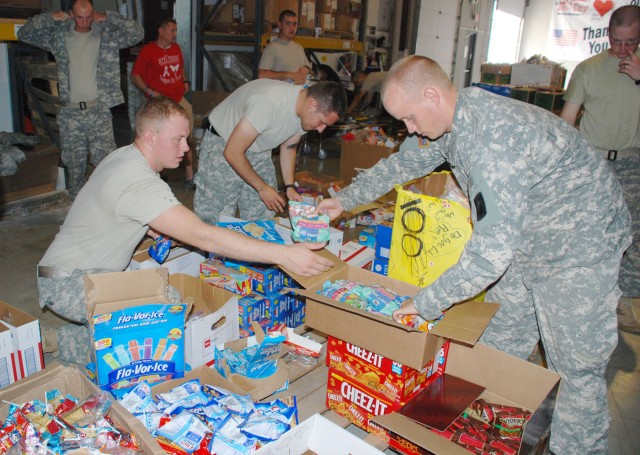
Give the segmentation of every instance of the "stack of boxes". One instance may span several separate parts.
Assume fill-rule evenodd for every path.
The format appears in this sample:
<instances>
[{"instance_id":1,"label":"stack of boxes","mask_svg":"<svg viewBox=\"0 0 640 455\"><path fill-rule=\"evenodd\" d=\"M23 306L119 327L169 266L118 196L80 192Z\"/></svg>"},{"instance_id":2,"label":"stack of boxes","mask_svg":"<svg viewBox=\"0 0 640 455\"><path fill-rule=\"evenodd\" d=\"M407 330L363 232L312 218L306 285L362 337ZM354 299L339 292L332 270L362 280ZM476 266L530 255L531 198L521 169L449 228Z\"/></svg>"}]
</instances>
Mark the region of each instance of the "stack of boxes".
<instances>
[{"instance_id":1,"label":"stack of boxes","mask_svg":"<svg viewBox=\"0 0 640 455\"><path fill-rule=\"evenodd\" d=\"M254 331L251 325L252 321L258 322L265 332L275 325L283 323L290 327L294 328L304 323L305 311L305 302L303 298L292 292L288 289L298 286L289 276L277 268L226 260L224 263L217 259L210 259L201 264L201 277L215 286L221 286L239 295L238 304L238 319L241 338L254 335Z\"/></svg>"},{"instance_id":2,"label":"stack of boxes","mask_svg":"<svg viewBox=\"0 0 640 455\"><path fill-rule=\"evenodd\" d=\"M326 362L329 367L327 387L326 404L328 408L345 417L350 421L364 430L386 439L386 433L372 422L374 417L391 413L398 410L408 401L444 372L450 342L444 344L434 359L421 369L417 370L329 335L327 341L327 353Z\"/></svg>"}]
</instances>

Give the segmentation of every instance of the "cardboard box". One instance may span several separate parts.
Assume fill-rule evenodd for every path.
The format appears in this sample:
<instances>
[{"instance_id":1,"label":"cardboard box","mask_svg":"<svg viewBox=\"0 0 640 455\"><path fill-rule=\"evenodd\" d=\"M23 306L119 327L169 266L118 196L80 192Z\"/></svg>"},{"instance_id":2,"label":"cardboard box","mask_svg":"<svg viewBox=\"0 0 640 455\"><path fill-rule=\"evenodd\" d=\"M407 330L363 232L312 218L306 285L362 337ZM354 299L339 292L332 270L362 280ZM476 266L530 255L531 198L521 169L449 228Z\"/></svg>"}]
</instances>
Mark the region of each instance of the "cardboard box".
<instances>
[{"instance_id":1,"label":"cardboard box","mask_svg":"<svg viewBox=\"0 0 640 455\"><path fill-rule=\"evenodd\" d=\"M325 13L336 13L338 6L338 0L317 0L316 5L316 14Z\"/></svg>"},{"instance_id":2,"label":"cardboard box","mask_svg":"<svg viewBox=\"0 0 640 455\"><path fill-rule=\"evenodd\" d=\"M190 304L172 305L166 294L168 282L168 270L164 268L146 270L93 274L84 277L85 291L90 332L93 338L92 359L96 366L97 384L102 388L120 396L144 378L151 382L184 375L184 328L186 315L190 312Z\"/></svg>"},{"instance_id":3,"label":"cardboard box","mask_svg":"<svg viewBox=\"0 0 640 455\"><path fill-rule=\"evenodd\" d=\"M214 353L216 345L239 338L238 315L238 299L236 295L226 290L209 285L198 278L183 274L174 274L169 277L169 284L175 287L180 293L184 301L191 301L193 309L185 324L185 361L192 369L202 365L212 366L214 362Z\"/></svg>"},{"instance_id":4,"label":"cardboard box","mask_svg":"<svg viewBox=\"0 0 640 455\"><path fill-rule=\"evenodd\" d=\"M534 100L534 104L547 110L552 111L561 111L564 104L563 95L564 97L564 91L560 90L556 91L539 90L535 92Z\"/></svg>"},{"instance_id":5,"label":"cardboard box","mask_svg":"<svg viewBox=\"0 0 640 455\"><path fill-rule=\"evenodd\" d=\"M363 6L360 1L350 0L337 0L337 14L342 15L350 16L351 18L360 19L362 16Z\"/></svg>"},{"instance_id":6,"label":"cardboard box","mask_svg":"<svg viewBox=\"0 0 640 455\"><path fill-rule=\"evenodd\" d=\"M257 451L255 455L279 455L283 454L302 455L309 453L315 453L319 455L347 455L351 454L366 455L382 455L382 452L370 445L360 438L335 424L319 414L315 414L310 417L287 432L277 440L266 445Z\"/></svg>"},{"instance_id":7,"label":"cardboard box","mask_svg":"<svg viewBox=\"0 0 640 455\"><path fill-rule=\"evenodd\" d=\"M9 405L8 402L19 404L36 399L42 400L47 390L58 389L63 395L70 394L80 399L84 399L94 393L99 393L100 389L93 383L75 366L64 367L58 363L54 363L43 370L5 388L0 391L0 415L4 421L7 415ZM108 415L118 426L136 435L139 439L141 452L150 455L164 455L165 453L155 441L140 421L135 418L118 403L114 400ZM78 450L70 453L83 453Z\"/></svg>"},{"instance_id":8,"label":"cardboard box","mask_svg":"<svg viewBox=\"0 0 640 455\"><path fill-rule=\"evenodd\" d=\"M298 11L298 0L265 0L263 4L264 6L264 20L276 26L277 26L280 13L285 10L290 10L296 12Z\"/></svg>"},{"instance_id":9,"label":"cardboard box","mask_svg":"<svg viewBox=\"0 0 640 455\"><path fill-rule=\"evenodd\" d=\"M315 28L316 6L316 0L300 0L299 4L298 17L298 27L303 28Z\"/></svg>"},{"instance_id":10,"label":"cardboard box","mask_svg":"<svg viewBox=\"0 0 640 455\"><path fill-rule=\"evenodd\" d=\"M343 373L330 368L328 374L326 401L327 408L341 415L355 425L366 431L370 430L368 422L376 417L396 411L402 406L402 404L393 402L384 396L379 394L348 377Z\"/></svg>"},{"instance_id":11,"label":"cardboard box","mask_svg":"<svg viewBox=\"0 0 640 455\"><path fill-rule=\"evenodd\" d=\"M372 262L371 268L372 272L382 275L387 276L388 274L389 261L390 260L377 257L375 257Z\"/></svg>"},{"instance_id":12,"label":"cardboard box","mask_svg":"<svg viewBox=\"0 0 640 455\"><path fill-rule=\"evenodd\" d=\"M0 301L0 323L10 330L14 356L15 380L24 378L44 368L44 359L42 349L40 326L38 319L23 311L5 302Z\"/></svg>"},{"instance_id":13,"label":"cardboard box","mask_svg":"<svg viewBox=\"0 0 640 455\"><path fill-rule=\"evenodd\" d=\"M433 358L442 344L441 337L470 344L475 343L498 308L498 304L485 302L468 302L457 304L450 308L431 332L426 333L396 322L392 319L366 312L316 293L326 280L333 281L340 279L352 280L361 283L382 285L401 295L414 296L422 289L418 287L355 267L350 266L323 249L318 253L331 259L336 265L330 270L316 277L305 277L286 271L306 289L293 290L306 297L306 324L313 328L416 369L421 369Z\"/></svg>"},{"instance_id":14,"label":"cardboard box","mask_svg":"<svg viewBox=\"0 0 640 455\"><path fill-rule=\"evenodd\" d=\"M165 261L161 264L149 256L147 249L154 242L150 239L144 241L132 258L127 270L130 271L150 269L163 267L168 269L169 274L181 273L193 276L198 276L200 272L200 265L205 259L204 252L198 251L193 251L187 248L179 247L175 247L171 249Z\"/></svg>"},{"instance_id":15,"label":"cardboard box","mask_svg":"<svg viewBox=\"0 0 640 455\"><path fill-rule=\"evenodd\" d=\"M331 13L323 12L325 13L318 13L317 15L319 27L324 30L335 30L336 18L335 14Z\"/></svg>"},{"instance_id":16,"label":"cardboard box","mask_svg":"<svg viewBox=\"0 0 640 455\"><path fill-rule=\"evenodd\" d=\"M392 226L384 224L378 224L376 228L376 235L375 254L377 258L384 259L389 259L390 250L391 244L392 230Z\"/></svg>"},{"instance_id":17,"label":"cardboard box","mask_svg":"<svg viewBox=\"0 0 640 455\"><path fill-rule=\"evenodd\" d=\"M335 21L335 29L339 31L350 32L354 32L358 21L357 19L347 15L337 14Z\"/></svg>"},{"instance_id":18,"label":"cardboard box","mask_svg":"<svg viewBox=\"0 0 640 455\"><path fill-rule=\"evenodd\" d=\"M340 177L346 185L350 184L359 171L370 168L382 159L387 157L396 152L400 148L397 146L392 148L381 146L355 142L354 141L348 142L344 141L341 143L340 166Z\"/></svg>"},{"instance_id":19,"label":"cardboard box","mask_svg":"<svg viewBox=\"0 0 640 455\"><path fill-rule=\"evenodd\" d=\"M58 166L60 158L60 152L58 148L53 145L37 145L30 150L26 147L23 149L26 159L18 164L18 170L14 175L0 176L0 204L16 201L24 198L53 191L55 190L58 174Z\"/></svg>"},{"instance_id":20,"label":"cardboard box","mask_svg":"<svg viewBox=\"0 0 640 455\"><path fill-rule=\"evenodd\" d=\"M554 63L540 64L517 63L512 65L511 70L511 79L510 83L513 85L525 85L546 86L563 88L566 76L566 70L559 65Z\"/></svg>"},{"instance_id":21,"label":"cardboard box","mask_svg":"<svg viewBox=\"0 0 640 455\"><path fill-rule=\"evenodd\" d=\"M486 63L481 65L481 78L479 82L489 84L505 85L510 83L511 75L511 64L494 64Z\"/></svg>"},{"instance_id":22,"label":"cardboard box","mask_svg":"<svg viewBox=\"0 0 640 455\"><path fill-rule=\"evenodd\" d=\"M532 87L511 87L511 98L512 98L528 103L533 104L537 90Z\"/></svg>"},{"instance_id":23,"label":"cardboard box","mask_svg":"<svg viewBox=\"0 0 640 455\"><path fill-rule=\"evenodd\" d=\"M212 19L212 24L223 24L240 22L243 17L245 22L255 22L255 1L249 0L233 0L222 2L218 5L217 4L216 13ZM204 17L208 16L211 6L205 5ZM241 9L243 10L241 17L239 14Z\"/></svg>"},{"instance_id":24,"label":"cardboard box","mask_svg":"<svg viewBox=\"0 0 640 455\"><path fill-rule=\"evenodd\" d=\"M447 362L446 373L487 388L480 396L489 402L525 408L533 413L525 429L519 455L532 454L536 446L545 435L550 425L560 376L556 373L481 344L471 347L456 343L451 343ZM374 418L376 423L390 431L390 443L392 447L401 449L403 453L422 453L426 450L436 455L449 454L461 455L468 454L466 450L443 438L417 423L397 413Z\"/></svg>"},{"instance_id":25,"label":"cardboard box","mask_svg":"<svg viewBox=\"0 0 640 455\"><path fill-rule=\"evenodd\" d=\"M319 174L308 171L300 171L295 173L295 179L301 187L307 188L318 192L325 196L329 196L328 189L331 187L336 187L341 188L345 186L343 181L337 177Z\"/></svg>"},{"instance_id":26,"label":"cardboard box","mask_svg":"<svg viewBox=\"0 0 640 455\"><path fill-rule=\"evenodd\" d=\"M13 347L13 343L11 330L7 327L2 325L0 328L0 388L5 387L19 379L18 374L19 368L17 362L17 357Z\"/></svg>"},{"instance_id":27,"label":"cardboard box","mask_svg":"<svg viewBox=\"0 0 640 455\"><path fill-rule=\"evenodd\" d=\"M355 382L394 403L404 403L425 387L427 381L431 381L444 373L449 345L449 341L442 340L443 344L436 356L421 370L413 369L393 360L366 350L357 346L329 336L327 340L327 351L326 362L329 367L350 380Z\"/></svg>"},{"instance_id":28,"label":"cardboard box","mask_svg":"<svg viewBox=\"0 0 640 455\"><path fill-rule=\"evenodd\" d=\"M247 347L260 344L264 337L264 332L258 324L254 323L253 328L256 333L255 337L243 338L216 346L215 362L214 365L219 375L235 386L235 389L242 390L242 394L248 394L255 400L260 400L274 393L274 392L288 388L289 376L289 369L285 362L278 360L276 372L270 376L258 379L254 379L235 373L230 373L227 365L223 361L219 351L226 349L230 349L236 352L240 352ZM220 371L224 371L225 375L223 377ZM283 352L287 349L283 346Z\"/></svg>"},{"instance_id":29,"label":"cardboard box","mask_svg":"<svg viewBox=\"0 0 640 455\"><path fill-rule=\"evenodd\" d=\"M371 248L354 241L349 241L343 245L339 255L340 259L351 266L366 269L370 269L370 266L375 256L375 250Z\"/></svg>"}]
</instances>

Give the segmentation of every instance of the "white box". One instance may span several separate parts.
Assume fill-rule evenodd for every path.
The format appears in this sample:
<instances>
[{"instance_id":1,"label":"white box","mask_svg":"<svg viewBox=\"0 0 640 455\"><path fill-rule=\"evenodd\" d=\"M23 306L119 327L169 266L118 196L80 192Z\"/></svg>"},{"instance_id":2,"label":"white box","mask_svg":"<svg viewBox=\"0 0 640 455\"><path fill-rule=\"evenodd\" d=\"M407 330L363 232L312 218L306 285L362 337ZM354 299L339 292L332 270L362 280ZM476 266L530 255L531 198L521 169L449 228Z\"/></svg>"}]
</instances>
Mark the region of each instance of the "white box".
<instances>
[{"instance_id":1,"label":"white box","mask_svg":"<svg viewBox=\"0 0 640 455\"><path fill-rule=\"evenodd\" d=\"M319 414L315 414L306 420L288 431L277 440L266 445L257 451L255 455L279 455L283 454L300 455L311 451L319 455L348 455L352 454L365 455L382 455L383 453L363 440L332 422Z\"/></svg>"},{"instance_id":2,"label":"white box","mask_svg":"<svg viewBox=\"0 0 640 455\"><path fill-rule=\"evenodd\" d=\"M564 82L566 75L566 70L557 64L536 64L518 63L511 66L511 75L510 84L515 86L522 85L552 86L561 88L564 86Z\"/></svg>"},{"instance_id":3,"label":"white box","mask_svg":"<svg viewBox=\"0 0 640 455\"><path fill-rule=\"evenodd\" d=\"M0 325L0 388L4 387L18 380L18 367L16 362L17 356L13 347L12 333L10 329L4 325Z\"/></svg>"},{"instance_id":4,"label":"white box","mask_svg":"<svg viewBox=\"0 0 640 455\"><path fill-rule=\"evenodd\" d=\"M360 244L354 241L349 241L343 245L340 251L339 258L351 266L362 268L368 268L375 257L375 251L374 249Z\"/></svg>"},{"instance_id":5,"label":"white box","mask_svg":"<svg viewBox=\"0 0 640 455\"><path fill-rule=\"evenodd\" d=\"M0 301L0 322L11 330L13 345L17 364L17 379L21 379L44 368L44 361L42 349L39 320L25 312L5 302Z\"/></svg>"},{"instance_id":6,"label":"white box","mask_svg":"<svg viewBox=\"0 0 640 455\"><path fill-rule=\"evenodd\" d=\"M200 263L205 260L205 256L203 252L199 251L192 251L186 248L180 247L171 249L170 253L164 263L160 264L148 255L147 249L151 242L144 242L141 246L146 247L134 254L127 270L128 271L165 267L169 270L169 274L182 273L192 276L199 276L200 270Z\"/></svg>"},{"instance_id":7,"label":"white box","mask_svg":"<svg viewBox=\"0 0 640 455\"><path fill-rule=\"evenodd\" d=\"M184 300L190 300L193 305L193 309L185 324L185 359L192 369L205 364L210 367L214 364L214 354L216 345L225 343L239 338L238 307L238 300L237 295L223 289L211 285L198 278L184 274L178 273L169 276L169 284L177 288ZM201 317L191 318L201 313Z\"/></svg>"}]
</instances>

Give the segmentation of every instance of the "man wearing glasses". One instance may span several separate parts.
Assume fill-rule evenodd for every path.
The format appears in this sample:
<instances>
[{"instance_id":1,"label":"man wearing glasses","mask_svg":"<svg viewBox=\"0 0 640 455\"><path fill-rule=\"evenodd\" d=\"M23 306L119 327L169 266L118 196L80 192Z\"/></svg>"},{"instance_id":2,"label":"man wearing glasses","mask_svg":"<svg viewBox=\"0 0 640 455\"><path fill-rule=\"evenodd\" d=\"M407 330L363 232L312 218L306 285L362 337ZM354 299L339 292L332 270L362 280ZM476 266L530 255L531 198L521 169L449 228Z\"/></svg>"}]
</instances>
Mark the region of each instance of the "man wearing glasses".
<instances>
[{"instance_id":1,"label":"man wearing glasses","mask_svg":"<svg viewBox=\"0 0 640 455\"><path fill-rule=\"evenodd\" d=\"M576 67L564 96L565 104L560 116L573 126L582 107L583 111L579 124L580 131L590 142L596 146L615 172L622 187L626 201L632 217L632 230L634 241L623 256L618 284L624 294L618 305L619 329L640 335L640 120L640 52L638 48L640 41L640 6L629 5L618 8L612 13L609 24L609 49L582 62Z\"/></svg>"}]
</instances>

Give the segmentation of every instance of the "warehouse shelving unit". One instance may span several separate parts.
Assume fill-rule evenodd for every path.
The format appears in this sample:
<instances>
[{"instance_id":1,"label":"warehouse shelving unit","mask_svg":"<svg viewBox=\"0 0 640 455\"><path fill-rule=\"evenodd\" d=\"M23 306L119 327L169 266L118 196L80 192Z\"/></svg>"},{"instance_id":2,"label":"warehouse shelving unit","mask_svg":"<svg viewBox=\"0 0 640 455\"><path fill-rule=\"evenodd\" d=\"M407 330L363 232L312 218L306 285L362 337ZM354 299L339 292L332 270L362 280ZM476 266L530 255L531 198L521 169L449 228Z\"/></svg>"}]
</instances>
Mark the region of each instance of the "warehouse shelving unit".
<instances>
[{"instance_id":1,"label":"warehouse shelving unit","mask_svg":"<svg viewBox=\"0 0 640 455\"><path fill-rule=\"evenodd\" d=\"M205 71L210 70L213 75L220 83L222 90L231 91L235 89L225 79L221 73L220 65L212 57L211 53L220 52L249 56L252 73L251 78L256 78L261 51L276 34L264 29L264 12L265 2L261 0L255 0L255 20L254 25L249 32L243 27L227 32L219 32L208 30L209 26L218 11L224 4L223 0L216 0L209 10L205 11L204 0L198 0L195 6L196 10L193 17L201 18L195 26L196 43L193 54L195 74L192 78L196 89L205 91L204 82ZM361 39L364 35L364 21L361 19L358 30L358 39L344 39L333 37L313 37L300 34L295 37L294 41L300 44L309 52L319 51L324 52L353 52L361 59L364 51L364 45ZM363 8L366 14L366 1L363 0Z\"/></svg>"}]
</instances>

